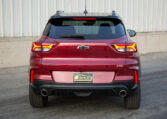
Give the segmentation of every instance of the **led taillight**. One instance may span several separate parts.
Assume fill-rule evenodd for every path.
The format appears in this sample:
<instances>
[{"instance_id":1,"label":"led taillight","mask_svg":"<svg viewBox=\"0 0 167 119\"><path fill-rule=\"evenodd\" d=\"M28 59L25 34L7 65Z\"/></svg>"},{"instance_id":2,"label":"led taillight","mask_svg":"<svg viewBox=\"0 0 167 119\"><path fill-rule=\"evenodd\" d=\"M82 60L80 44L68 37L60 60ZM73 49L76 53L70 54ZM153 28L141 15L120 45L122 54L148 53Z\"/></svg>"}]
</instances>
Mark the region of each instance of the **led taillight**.
<instances>
[{"instance_id":1,"label":"led taillight","mask_svg":"<svg viewBox=\"0 0 167 119\"><path fill-rule=\"evenodd\" d=\"M53 46L53 44L42 44L42 51L50 51Z\"/></svg>"},{"instance_id":2,"label":"led taillight","mask_svg":"<svg viewBox=\"0 0 167 119\"><path fill-rule=\"evenodd\" d=\"M134 71L134 78L135 84L138 84L138 75L137 71Z\"/></svg>"},{"instance_id":3,"label":"led taillight","mask_svg":"<svg viewBox=\"0 0 167 119\"><path fill-rule=\"evenodd\" d=\"M115 44L113 45L116 50L120 52L127 52L125 51L130 52L136 52L137 50L136 48L136 44L134 43L132 44Z\"/></svg>"},{"instance_id":4,"label":"led taillight","mask_svg":"<svg viewBox=\"0 0 167 119\"><path fill-rule=\"evenodd\" d=\"M41 51L42 49L41 50L41 45L42 44L38 43L33 42L32 47L32 51Z\"/></svg>"},{"instance_id":5,"label":"led taillight","mask_svg":"<svg viewBox=\"0 0 167 119\"><path fill-rule=\"evenodd\" d=\"M33 83L33 80L34 70L30 70L30 83Z\"/></svg>"},{"instance_id":6,"label":"led taillight","mask_svg":"<svg viewBox=\"0 0 167 119\"><path fill-rule=\"evenodd\" d=\"M34 42L32 46L32 51L45 51L43 52L50 51L51 50L54 44L42 43L36 43Z\"/></svg>"}]
</instances>

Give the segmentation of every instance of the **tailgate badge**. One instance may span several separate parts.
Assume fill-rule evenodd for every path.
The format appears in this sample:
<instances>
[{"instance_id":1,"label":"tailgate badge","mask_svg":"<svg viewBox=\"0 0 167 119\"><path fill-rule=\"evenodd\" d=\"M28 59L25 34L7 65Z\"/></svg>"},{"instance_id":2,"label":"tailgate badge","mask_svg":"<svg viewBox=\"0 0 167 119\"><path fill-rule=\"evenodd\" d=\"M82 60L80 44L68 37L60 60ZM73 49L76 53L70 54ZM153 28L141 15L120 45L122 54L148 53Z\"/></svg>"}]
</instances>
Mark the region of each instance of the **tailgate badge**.
<instances>
[{"instance_id":1,"label":"tailgate badge","mask_svg":"<svg viewBox=\"0 0 167 119\"><path fill-rule=\"evenodd\" d=\"M78 46L77 49L85 50L90 48L88 47L90 46L83 46L85 45L81 46Z\"/></svg>"}]
</instances>

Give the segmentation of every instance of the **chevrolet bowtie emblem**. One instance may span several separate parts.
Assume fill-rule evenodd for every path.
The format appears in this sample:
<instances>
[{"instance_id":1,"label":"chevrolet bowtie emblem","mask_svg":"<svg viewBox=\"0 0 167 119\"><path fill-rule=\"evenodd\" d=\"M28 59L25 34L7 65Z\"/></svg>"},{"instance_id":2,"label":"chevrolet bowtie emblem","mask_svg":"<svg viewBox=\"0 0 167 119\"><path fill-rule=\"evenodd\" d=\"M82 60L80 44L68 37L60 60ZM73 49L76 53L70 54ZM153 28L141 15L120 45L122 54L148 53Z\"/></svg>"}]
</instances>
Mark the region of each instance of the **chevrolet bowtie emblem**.
<instances>
[{"instance_id":1,"label":"chevrolet bowtie emblem","mask_svg":"<svg viewBox=\"0 0 167 119\"><path fill-rule=\"evenodd\" d=\"M85 45L81 46L78 46L77 49L85 50L90 48L88 47L90 46L83 46Z\"/></svg>"}]
</instances>

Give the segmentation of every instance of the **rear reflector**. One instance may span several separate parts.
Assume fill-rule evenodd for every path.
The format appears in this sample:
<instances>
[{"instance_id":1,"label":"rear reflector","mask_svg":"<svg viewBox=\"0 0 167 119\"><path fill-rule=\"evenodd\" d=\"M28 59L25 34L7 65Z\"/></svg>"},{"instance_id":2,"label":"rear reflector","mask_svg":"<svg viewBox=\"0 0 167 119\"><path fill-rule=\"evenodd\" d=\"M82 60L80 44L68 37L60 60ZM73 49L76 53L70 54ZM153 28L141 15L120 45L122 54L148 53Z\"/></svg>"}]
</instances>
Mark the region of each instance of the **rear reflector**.
<instances>
[{"instance_id":1,"label":"rear reflector","mask_svg":"<svg viewBox=\"0 0 167 119\"><path fill-rule=\"evenodd\" d=\"M31 70L30 73L30 83L33 83L33 78L34 70Z\"/></svg>"},{"instance_id":2,"label":"rear reflector","mask_svg":"<svg viewBox=\"0 0 167 119\"><path fill-rule=\"evenodd\" d=\"M135 77L134 81L135 79L135 84L138 84L138 76L137 71L134 71L134 79Z\"/></svg>"},{"instance_id":3,"label":"rear reflector","mask_svg":"<svg viewBox=\"0 0 167 119\"><path fill-rule=\"evenodd\" d=\"M96 20L96 18L94 17L75 17L71 19L78 20Z\"/></svg>"}]
</instances>

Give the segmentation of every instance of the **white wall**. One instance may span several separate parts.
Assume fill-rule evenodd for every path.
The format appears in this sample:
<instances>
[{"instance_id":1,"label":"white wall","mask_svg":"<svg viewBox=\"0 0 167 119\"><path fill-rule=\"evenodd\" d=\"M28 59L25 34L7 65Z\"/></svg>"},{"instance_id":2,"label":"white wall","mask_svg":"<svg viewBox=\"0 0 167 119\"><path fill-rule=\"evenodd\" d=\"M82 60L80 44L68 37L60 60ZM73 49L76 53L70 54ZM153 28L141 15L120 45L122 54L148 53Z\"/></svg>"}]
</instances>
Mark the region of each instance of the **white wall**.
<instances>
[{"instance_id":1,"label":"white wall","mask_svg":"<svg viewBox=\"0 0 167 119\"><path fill-rule=\"evenodd\" d=\"M66 12L84 12L85 0L0 0L0 37L5 36L39 36L42 32L45 25L49 17L54 14L57 10L63 10ZM167 0L87 0L87 8L88 12L102 12L111 13L112 10L117 10L120 15L124 21L124 22L127 27L127 28L134 29L139 32L158 31L167 31Z\"/></svg>"}]
</instances>

